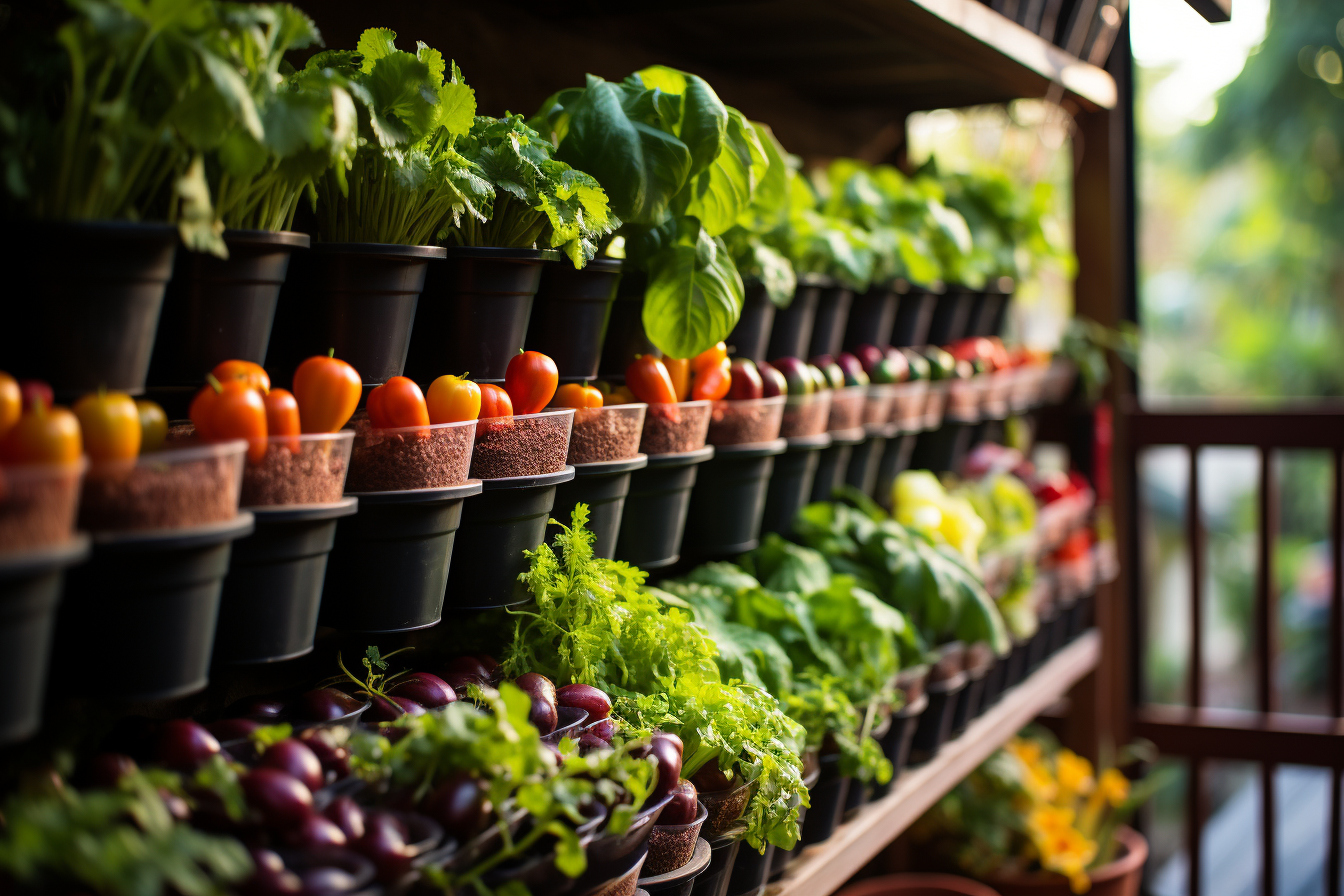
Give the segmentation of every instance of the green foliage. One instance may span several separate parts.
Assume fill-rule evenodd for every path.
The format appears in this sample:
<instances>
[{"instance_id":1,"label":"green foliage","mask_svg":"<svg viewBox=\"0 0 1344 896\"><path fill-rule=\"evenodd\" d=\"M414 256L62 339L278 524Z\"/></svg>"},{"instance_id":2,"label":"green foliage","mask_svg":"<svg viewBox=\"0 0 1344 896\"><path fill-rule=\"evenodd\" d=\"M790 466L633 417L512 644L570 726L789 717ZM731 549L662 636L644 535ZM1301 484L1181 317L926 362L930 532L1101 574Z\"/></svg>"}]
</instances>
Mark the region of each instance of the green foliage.
<instances>
[{"instance_id":1,"label":"green foliage","mask_svg":"<svg viewBox=\"0 0 1344 896\"><path fill-rule=\"evenodd\" d=\"M873 278L875 258L869 232L848 220L819 211L820 199L805 177L791 168L786 173L787 217L764 237L765 242L789 260L797 273L828 276L858 291L865 290Z\"/></svg>"}]
</instances>

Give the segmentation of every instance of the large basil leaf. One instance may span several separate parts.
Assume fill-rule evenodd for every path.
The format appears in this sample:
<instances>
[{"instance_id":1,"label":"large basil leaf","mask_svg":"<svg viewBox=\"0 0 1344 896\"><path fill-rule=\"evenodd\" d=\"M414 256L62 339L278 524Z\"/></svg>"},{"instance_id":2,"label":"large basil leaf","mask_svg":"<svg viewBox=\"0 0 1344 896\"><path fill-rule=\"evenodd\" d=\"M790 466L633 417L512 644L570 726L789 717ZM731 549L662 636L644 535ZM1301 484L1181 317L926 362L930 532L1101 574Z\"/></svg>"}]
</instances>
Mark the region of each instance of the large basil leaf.
<instances>
[{"instance_id":1,"label":"large basil leaf","mask_svg":"<svg viewBox=\"0 0 1344 896\"><path fill-rule=\"evenodd\" d=\"M726 337L738 320L743 305L743 285L723 240L709 234L697 218L684 217L677 220L675 237L648 260L649 280L644 300L642 320L648 338L669 357L692 358Z\"/></svg>"},{"instance_id":2,"label":"large basil leaf","mask_svg":"<svg viewBox=\"0 0 1344 896\"><path fill-rule=\"evenodd\" d=\"M716 236L726 232L748 208L755 188L764 177L769 166L769 160L754 127L737 109L730 109L727 130L722 149L707 168L693 178L688 190L682 194L679 211L699 218L707 231Z\"/></svg>"},{"instance_id":3,"label":"large basil leaf","mask_svg":"<svg viewBox=\"0 0 1344 896\"><path fill-rule=\"evenodd\" d=\"M634 76L644 87L678 99L678 102L669 104L657 103L664 111L664 120L669 129L686 144L691 154L691 168L688 175L693 178L710 166L723 150L729 126L730 112L707 82L698 76L662 66L653 66L642 70Z\"/></svg>"}]
</instances>

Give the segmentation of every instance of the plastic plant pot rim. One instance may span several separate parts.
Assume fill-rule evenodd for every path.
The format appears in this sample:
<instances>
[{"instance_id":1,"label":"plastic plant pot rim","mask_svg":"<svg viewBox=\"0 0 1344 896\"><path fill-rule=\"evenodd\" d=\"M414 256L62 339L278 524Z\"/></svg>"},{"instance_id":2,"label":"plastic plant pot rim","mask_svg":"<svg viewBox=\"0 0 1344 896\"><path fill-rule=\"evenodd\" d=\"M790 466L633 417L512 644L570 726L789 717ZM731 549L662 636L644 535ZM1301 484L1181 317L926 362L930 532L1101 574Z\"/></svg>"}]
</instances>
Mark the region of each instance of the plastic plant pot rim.
<instances>
[{"instance_id":1,"label":"plastic plant pot rim","mask_svg":"<svg viewBox=\"0 0 1344 896\"><path fill-rule=\"evenodd\" d=\"M20 578L74 565L86 559L90 550L90 537L83 533L75 533L70 540L61 544L45 546L22 550L9 557L0 554L0 581L10 578Z\"/></svg>"},{"instance_id":2,"label":"plastic plant pot rim","mask_svg":"<svg viewBox=\"0 0 1344 896\"><path fill-rule=\"evenodd\" d=\"M527 476L505 477L480 480L484 491L493 491L554 486L575 479L575 467L571 465L565 465L561 470L549 473Z\"/></svg>"},{"instance_id":3,"label":"plastic plant pot rim","mask_svg":"<svg viewBox=\"0 0 1344 896\"><path fill-rule=\"evenodd\" d=\"M654 825L654 830L671 831L677 831L684 830L701 825L708 819L708 808L697 800L697 812L695 817L692 822L680 825ZM659 801L664 805L670 801L670 793L666 802Z\"/></svg>"},{"instance_id":4,"label":"plastic plant pot rim","mask_svg":"<svg viewBox=\"0 0 1344 896\"><path fill-rule=\"evenodd\" d=\"M623 259L607 257L598 257L590 260L580 269L575 271L594 271L606 273L622 272L623 266ZM568 257L558 250L552 249L539 250L541 259L548 265L566 265L572 267L572 263Z\"/></svg>"},{"instance_id":5,"label":"plastic plant pot rim","mask_svg":"<svg viewBox=\"0 0 1344 896\"><path fill-rule=\"evenodd\" d=\"M128 530L117 532L94 533L92 537L93 543L99 550L132 551L154 551L172 549L186 549L208 546L245 537L253 532L255 525L253 513L241 510L233 519L190 527L171 529Z\"/></svg>"},{"instance_id":6,"label":"plastic plant pot rim","mask_svg":"<svg viewBox=\"0 0 1344 896\"><path fill-rule=\"evenodd\" d=\"M788 439L780 438L772 441L723 446L713 446L716 450L716 458L726 460L737 460L780 455L788 448Z\"/></svg>"},{"instance_id":7,"label":"plastic plant pot rim","mask_svg":"<svg viewBox=\"0 0 1344 896\"><path fill-rule=\"evenodd\" d=\"M649 463L649 456L641 453L633 457L609 461L602 461L572 465L576 478L605 476L619 474L645 468Z\"/></svg>"},{"instance_id":8,"label":"plastic plant pot rim","mask_svg":"<svg viewBox=\"0 0 1344 896\"><path fill-rule=\"evenodd\" d=\"M4 478L7 483L54 479L67 479L73 477L82 477L88 470L90 463L88 456L81 454L76 460L68 462L29 464L6 466L3 471Z\"/></svg>"},{"instance_id":9,"label":"plastic plant pot rim","mask_svg":"<svg viewBox=\"0 0 1344 896\"><path fill-rule=\"evenodd\" d=\"M334 254L360 255L395 260L414 260L418 259L435 260L447 258L447 251L444 247L434 246L419 246L362 242L317 242L312 244L310 251Z\"/></svg>"},{"instance_id":10,"label":"plastic plant pot rim","mask_svg":"<svg viewBox=\"0 0 1344 896\"><path fill-rule=\"evenodd\" d=\"M56 235L63 231L75 231L83 237L104 236L125 239L142 238L148 240L156 240L174 236L180 233L178 226L164 222L120 220L64 221L16 221L0 225L0 230L7 233L16 233L22 223L23 232L41 235Z\"/></svg>"},{"instance_id":11,"label":"plastic plant pot rim","mask_svg":"<svg viewBox=\"0 0 1344 896\"><path fill-rule=\"evenodd\" d=\"M833 446L855 446L862 443L868 436L866 430L862 427L857 427L853 429L832 431L828 433L831 437Z\"/></svg>"},{"instance_id":12,"label":"plastic plant pot rim","mask_svg":"<svg viewBox=\"0 0 1344 896\"><path fill-rule=\"evenodd\" d=\"M922 714L928 706L929 698L927 694L922 693L914 700L893 713L892 719L900 719L916 717Z\"/></svg>"},{"instance_id":13,"label":"plastic plant pot rim","mask_svg":"<svg viewBox=\"0 0 1344 896\"><path fill-rule=\"evenodd\" d=\"M931 682L926 685L926 693L931 695L942 694L952 694L958 692L968 684L967 672L961 671L948 678L940 681Z\"/></svg>"},{"instance_id":14,"label":"plastic plant pot rim","mask_svg":"<svg viewBox=\"0 0 1344 896\"><path fill-rule=\"evenodd\" d=\"M342 429L335 432L323 433L302 433L295 435L282 435L268 436L265 440L268 445L284 445L293 441L306 442L330 442L335 443L343 441L353 442L356 432L352 429ZM401 429L395 430L372 430L378 432L401 431ZM406 427L408 431L419 427Z\"/></svg>"},{"instance_id":15,"label":"plastic plant pot rim","mask_svg":"<svg viewBox=\"0 0 1344 896\"><path fill-rule=\"evenodd\" d=\"M507 261L538 265L547 260L542 250L521 248L478 246L449 246L442 249L446 258L468 258Z\"/></svg>"},{"instance_id":16,"label":"plastic plant pot rim","mask_svg":"<svg viewBox=\"0 0 1344 896\"><path fill-rule=\"evenodd\" d=\"M505 417L482 417L475 421L463 421L470 422L517 420L527 420L545 417L556 417L568 415L572 418L576 410L572 408L548 408L531 414L515 414ZM439 424L439 426L452 425L461 425L459 424ZM410 427L406 429L420 429L423 427ZM493 381L479 380L477 383ZM504 382L502 380L492 382Z\"/></svg>"},{"instance_id":17,"label":"plastic plant pot rim","mask_svg":"<svg viewBox=\"0 0 1344 896\"><path fill-rule=\"evenodd\" d=\"M708 841L703 838L697 838L695 849L691 860L681 867L660 875L639 878L638 883L639 887L653 886L659 889L664 889L698 875L709 865L711 858L711 847Z\"/></svg>"},{"instance_id":18,"label":"plastic plant pot rim","mask_svg":"<svg viewBox=\"0 0 1344 896\"><path fill-rule=\"evenodd\" d=\"M358 498L364 505L414 504L461 499L480 493L483 489L482 479L469 479L464 482L453 486L430 488L367 492L347 492L345 496Z\"/></svg>"},{"instance_id":19,"label":"plastic plant pot rim","mask_svg":"<svg viewBox=\"0 0 1344 896\"><path fill-rule=\"evenodd\" d=\"M456 428L464 429L470 426L473 430L479 421L474 419L465 421L456 421L420 426L393 427L381 428L370 425L368 433L382 436L391 435L431 433ZM522 416L536 416L534 415L518 415ZM485 418L489 419L502 419L500 418ZM274 437L282 439L287 437Z\"/></svg>"},{"instance_id":20,"label":"plastic plant pot rim","mask_svg":"<svg viewBox=\"0 0 1344 896\"><path fill-rule=\"evenodd\" d=\"M647 467L651 469L658 468L684 466L704 462L715 456L717 446L707 445L703 447L687 452L647 455L648 459Z\"/></svg>"},{"instance_id":21,"label":"plastic plant pot rim","mask_svg":"<svg viewBox=\"0 0 1344 896\"><path fill-rule=\"evenodd\" d=\"M865 431L869 437L884 438L893 438L900 434L902 425L898 422L887 422L885 423L874 423L864 424Z\"/></svg>"},{"instance_id":22,"label":"plastic plant pot rim","mask_svg":"<svg viewBox=\"0 0 1344 896\"><path fill-rule=\"evenodd\" d=\"M822 433L817 435L805 436L786 437L787 451L791 452L795 451L818 450L829 447L833 441L831 433Z\"/></svg>"},{"instance_id":23,"label":"plastic plant pot rim","mask_svg":"<svg viewBox=\"0 0 1344 896\"><path fill-rule=\"evenodd\" d=\"M134 467L189 463L208 459L241 457L248 447L248 441L241 439L235 439L205 443L198 441L193 435L190 440L184 440L174 447L172 443L157 451L141 453L133 462ZM100 468L107 469L124 468L131 465L126 461L113 460L90 463L89 471L96 474Z\"/></svg>"},{"instance_id":24,"label":"plastic plant pot rim","mask_svg":"<svg viewBox=\"0 0 1344 896\"><path fill-rule=\"evenodd\" d=\"M353 495L346 495L340 501L317 504L270 505L242 508L253 514L257 525L327 520L353 515L358 511L359 498Z\"/></svg>"},{"instance_id":25,"label":"plastic plant pot rim","mask_svg":"<svg viewBox=\"0 0 1344 896\"><path fill-rule=\"evenodd\" d=\"M313 244L310 234L294 231L273 231L253 229L225 229L222 235L225 242L240 245L272 246L307 249Z\"/></svg>"}]
</instances>

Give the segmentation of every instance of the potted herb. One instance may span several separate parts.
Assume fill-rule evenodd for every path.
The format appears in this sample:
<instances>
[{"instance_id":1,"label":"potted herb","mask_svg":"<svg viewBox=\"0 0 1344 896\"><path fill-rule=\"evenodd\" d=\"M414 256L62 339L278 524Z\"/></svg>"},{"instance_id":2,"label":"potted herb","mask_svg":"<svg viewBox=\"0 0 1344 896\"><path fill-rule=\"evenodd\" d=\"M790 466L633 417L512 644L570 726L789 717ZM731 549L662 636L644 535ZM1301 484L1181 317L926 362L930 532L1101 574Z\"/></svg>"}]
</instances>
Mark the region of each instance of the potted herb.
<instances>
[{"instance_id":1,"label":"potted herb","mask_svg":"<svg viewBox=\"0 0 1344 896\"><path fill-rule=\"evenodd\" d=\"M447 222L480 213L479 205L490 200L484 183L466 160L450 152L453 142L471 128L475 111L474 93L438 51L421 43L414 54L396 48L394 31L374 27L363 32L355 50L330 50L315 54L297 76L299 82L344 85L355 103L358 150L329 167L316 183L316 242L311 252L299 257L282 293L268 364L282 373L304 359L332 348L374 386L402 373L429 261L444 258L445 250L432 244Z\"/></svg>"}]
</instances>

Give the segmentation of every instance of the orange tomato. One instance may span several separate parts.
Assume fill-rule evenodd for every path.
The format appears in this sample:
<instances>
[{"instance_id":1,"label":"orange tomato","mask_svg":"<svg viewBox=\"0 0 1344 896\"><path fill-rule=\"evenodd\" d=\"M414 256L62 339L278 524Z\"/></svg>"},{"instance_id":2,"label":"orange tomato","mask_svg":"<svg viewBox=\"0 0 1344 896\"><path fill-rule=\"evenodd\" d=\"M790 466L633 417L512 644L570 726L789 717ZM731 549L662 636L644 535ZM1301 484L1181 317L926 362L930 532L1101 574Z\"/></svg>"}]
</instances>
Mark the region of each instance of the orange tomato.
<instances>
[{"instance_id":1,"label":"orange tomato","mask_svg":"<svg viewBox=\"0 0 1344 896\"><path fill-rule=\"evenodd\" d=\"M132 460L138 456L142 440L142 431L139 412L133 399L125 392L109 392L100 389L97 393L84 394L75 404L74 412L80 424L85 451L93 461Z\"/></svg>"},{"instance_id":2,"label":"orange tomato","mask_svg":"<svg viewBox=\"0 0 1344 896\"><path fill-rule=\"evenodd\" d=\"M514 411L511 399L507 391L498 385L490 384L482 384L480 387L481 395L480 419L506 417L510 419L513 415Z\"/></svg>"},{"instance_id":3,"label":"orange tomato","mask_svg":"<svg viewBox=\"0 0 1344 896\"><path fill-rule=\"evenodd\" d=\"M444 375L437 378L431 383L426 395L426 399L430 422L436 424L473 420L479 418L481 407L481 388L475 383L462 377L451 375Z\"/></svg>"},{"instance_id":4,"label":"orange tomato","mask_svg":"<svg viewBox=\"0 0 1344 896\"><path fill-rule=\"evenodd\" d=\"M218 363L210 373L221 383L236 379L241 380L264 394L270 391L271 385L269 376L262 366L254 362L239 360L228 360Z\"/></svg>"},{"instance_id":5,"label":"orange tomato","mask_svg":"<svg viewBox=\"0 0 1344 896\"><path fill-rule=\"evenodd\" d=\"M267 449L267 418L264 400L259 390L240 379L220 382L210 375L208 384L200 390L190 406L189 414L199 436L208 442L244 439L248 441L248 459L254 463L263 460Z\"/></svg>"},{"instance_id":6,"label":"orange tomato","mask_svg":"<svg viewBox=\"0 0 1344 896\"><path fill-rule=\"evenodd\" d=\"M0 370L0 438L18 421L22 411L22 394L17 381L14 377Z\"/></svg>"},{"instance_id":7,"label":"orange tomato","mask_svg":"<svg viewBox=\"0 0 1344 896\"><path fill-rule=\"evenodd\" d=\"M82 439L79 421L70 410L57 406L48 406L44 401L38 400L22 414L0 442L0 462L14 465L53 463L69 463L78 459L82 451Z\"/></svg>"},{"instance_id":8,"label":"orange tomato","mask_svg":"<svg viewBox=\"0 0 1344 896\"><path fill-rule=\"evenodd\" d=\"M632 392L625 386L618 386L611 391L608 395L604 395L604 405L636 404L637 400Z\"/></svg>"},{"instance_id":9,"label":"orange tomato","mask_svg":"<svg viewBox=\"0 0 1344 896\"><path fill-rule=\"evenodd\" d=\"M626 367L626 385L637 399L648 404L663 404L676 402L676 394L672 381L662 360L650 354L646 354L638 357Z\"/></svg>"},{"instance_id":10,"label":"orange tomato","mask_svg":"<svg viewBox=\"0 0 1344 896\"><path fill-rule=\"evenodd\" d=\"M715 400L722 399L728 392L731 386L731 363L725 356L712 366L708 365L696 368L690 397L694 400L710 399Z\"/></svg>"},{"instance_id":11,"label":"orange tomato","mask_svg":"<svg viewBox=\"0 0 1344 896\"><path fill-rule=\"evenodd\" d=\"M590 385L579 383L568 383L559 387L553 401L554 406L579 409L584 408L599 408L603 406L604 400L602 393L597 389Z\"/></svg>"},{"instance_id":12,"label":"orange tomato","mask_svg":"<svg viewBox=\"0 0 1344 896\"><path fill-rule=\"evenodd\" d=\"M430 422L424 394L414 381L404 376L395 376L371 391L366 404L370 421L375 428L383 429L423 426L428 426Z\"/></svg>"},{"instance_id":13,"label":"orange tomato","mask_svg":"<svg viewBox=\"0 0 1344 896\"><path fill-rule=\"evenodd\" d=\"M166 439L168 421L165 413L161 406L151 400L140 399L135 401L141 429L141 452L150 452L159 450L163 445Z\"/></svg>"},{"instance_id":14,"label":"orange tomato","mask_svg":"<svg viewBox=\"0 0 1344 896\"><path fill-rule=\"evenodd\" d=\"M268 436L273 437L281 436L288 437L283 444L293 454L298 454L301 450L301 442L297 437L301 432L299 407L296 399L290 391L280 388L273 388L264 396Z\"/></svg>"},{"instance_id":15,"label":"orange tomato","mask_svg":"<svg viewBox=\"0 0 1344 896\"><path fill-rule=\"evenodd\" d=\"M688 359L675 359L664 357L663 362L667 369L678 401L685 401L689 397L691 386L692 361Z\"/></svg>"},{"instance_id":16,"label":"orange tomato","mask_svg":"<svg viewBox=\"0 0 1344 896\"><path fill-rule=\"evenodd\" d=\"M538 413L546 407L556 392L558 381L558 370L553 360L545 354L534 351L524 351L513 357L507 366L504 387L517 414Z\"/></svg>"},{"instance_id":17,"label":"orange tomato","mask_svg":"<svg viewBox=\"0 0 1344 896\"><path fill-rule=\"evenodd\" d=\"M315 356L306 360L296 369L293 380L293 391L299 407L302 433L333 433L339 431L349 420L358 406L362 393L362 383L359 375L349 363L336 359L331 352L326 356Z\"/></svg>"},{"instance_id":18,"label":"orange tomato","mask_svg":"<svg viewBox=\"0 0 1344 896\"><path fill-rule=\"evenodd\" d=\"M710 348L696 356L691 363L692 369L697 371L704 368L718 367L728 356L726 342L720 341Z\"/></svg>"}]
</instances>

